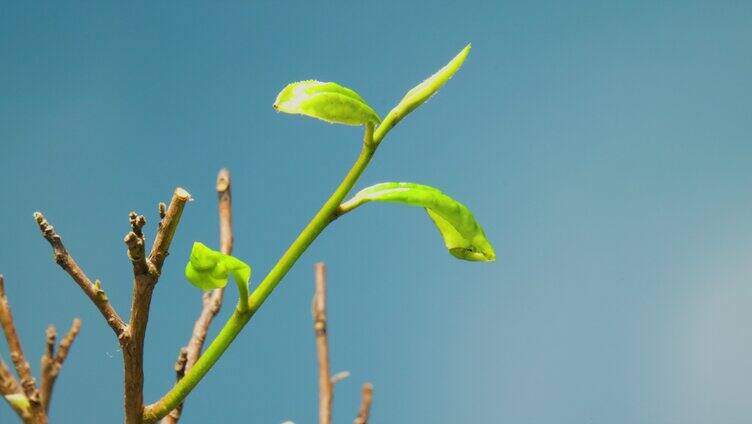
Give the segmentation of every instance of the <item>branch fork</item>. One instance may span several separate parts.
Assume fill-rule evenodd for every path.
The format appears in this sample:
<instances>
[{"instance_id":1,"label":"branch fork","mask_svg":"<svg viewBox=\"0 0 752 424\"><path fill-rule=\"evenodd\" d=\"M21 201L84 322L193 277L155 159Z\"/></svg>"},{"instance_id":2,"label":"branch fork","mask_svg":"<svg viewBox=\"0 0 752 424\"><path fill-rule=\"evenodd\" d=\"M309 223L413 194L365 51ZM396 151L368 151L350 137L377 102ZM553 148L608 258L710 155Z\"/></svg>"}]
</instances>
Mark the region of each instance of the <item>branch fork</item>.
<instances>
[{"instance_id":1,"label":"branch fork","mask_svg":"<svg viewBox=\"0 0 752 424\"><path fill-rule=\"evenodd\" d=\"M0 323L8 345L12 362L20 379L16 379L8 368L4 361L0 357L0 393L24 423L33 424L45 424L49 421L47 415L49 408L53 386L71 347L80 329L80 320L75 319L70 329L61 342L57 352L55 351L56 332L54 326L49 326L46 333L46 350L42 357L41 364L41 385L38 386L32 374L30 366L23 352L5 290L4 279L0 274Z\"/></svg>"},{"instance_id":2,"label":"branch fork","mask_svg":"<svg viewBox=\"0 0 752 424\"><path fill-rule=\"evenodd\" d=\"M39 211L35 213L34 217L44 237L52 247L55 262L68 273L95 305L118 338L123 355L124 368L125 420L126 424L138 424L142 422L143 408L143 357L144 343L151 299L165 260L169 253L169 248L182 214L185 205L191 198L190 194L182 188L176 188L168 208L161 202L159 208L160 222L150 254L146 256L144 228L146 221L145 217L134 212L129 213L130 230L124 239L127 249L127 253L133 267L133 290L130 319L127 324L121 317L110 302L99 280L92 283L64 246L62 239L52 226ZM43 368L50 371L48 380L53 381L56 376L56 360L67 355L66 337L53 358L55 333L53 329L49 329L47 351L43 360ZM79 331L75 323L71 331L75 334Z\"/></svg>"}]
</instances>

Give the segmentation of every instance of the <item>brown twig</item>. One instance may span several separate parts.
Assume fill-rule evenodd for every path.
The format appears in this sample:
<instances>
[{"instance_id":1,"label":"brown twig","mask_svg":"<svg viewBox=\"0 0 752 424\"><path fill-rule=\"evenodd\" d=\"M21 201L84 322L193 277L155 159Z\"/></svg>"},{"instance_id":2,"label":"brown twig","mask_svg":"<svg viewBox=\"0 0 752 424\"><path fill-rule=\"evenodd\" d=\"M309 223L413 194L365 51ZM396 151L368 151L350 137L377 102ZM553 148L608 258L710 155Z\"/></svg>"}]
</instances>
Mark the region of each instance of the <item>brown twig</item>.
<instances>
[{"instance_id":1,"label":"brown twig","mask_svg":"<svg viewBox=\"0 0 752 424\"><path fill-rule=\"evenodd\" d=\"M41 371L40 398L45 411L49 411L52 389L70 349L80 330L81 323L79 319L74 319L70 329L66 335L62 339L56 353L54 347L56 334L54 326L49 326L47 332L47 347L41 361Z\"/></svg>"},{"instance_id":2,"label":"brown twig","mask_svg":"<svg viewBox=\"0 0 752 424\"><path fill-rule=\"evenodd\" d=\"M24 395L22 388L1 357L0 359L0 393L8 404L17 414L24 423L31 423L32 416L29 410L22 408L17 404L11 401L11 398L5 396Z\"/></svg>"},{"instance_id":3,"label":"brown twig","mask_svg":"<svg viewBox=\"0 0 752 424\"><path fill-rule=\"evenodd\" d=\"M180 350L178 358L175 363L174 368L176 375L176 381L180 381L184 376L186 371L187 357L187 349L188 348L184 347ZM183 404L181 403L178 407L173 410L166 416L162 419L161 424L173 424L178 422L181 416Z\"/></svg>"},{"instance_id":4,"label":"brown twig","mask_svg":"<svg viewBox=\"0 0 752 424\"><path fill-rule=\"evenodd\" d=\"M146 221L140 216L131 212L130 219L132 230L126 237L125 241L128 247L128 252L133 264L134 280L130 319L125 337L120 338L124 364L125 420L126 424L138 424L142 423L143 405L143 358L144 342L149 315L150 302L164 262L169 253L169 248L182 214L185 204L192 198L187 191L178 187L174 192L171 202L160 222L153 246L148 258L144 258L144 237L140 229Z\"/></svg>"},{"instance_id":5,"label":"brown twig","mask_svg":"<svg viewBox=\"0 0 752 424\"><path fill-rule=\"evenodd\" d=\"M41 403L38 390L28 362L24 356L20 341L15 327L13 318L5 291L4 282L4 278L0 274L0 322L9 348L11 359L20 378L20 385L24 394L29 402L30 412L33 422L39 424L47 424L47 416Z\"/></svg>"},{"instance_id":6,"label":"brown twig","mask_svg":"<svg viewBox=\"0 0 752 424\"><path fill-rule=\"evenodd\" d=\"M369 418L373 395L373 386L369 383L365 383L362 388L362 402L359 410L358 415L352 424L367 424Z\"/></svg>"},{"instance_id":7,"label":"brown twig","mask_svg":"<svg viewBox=\"0 0 752 424\"><path fill-rule=\"evenodd\" d=\"M56 232L53 227L40 212L35 212L34 217L44 237L51 245L56 263L68 273L95 305L118 338L122 338L126 330L126 325L109 301L98 280L94 285L73 258L68 252L63 243L61 238Z\"/></svg>"},{"instance_id":8,"label":"brown twig","mask_svg":"<svg viewBox=\"0 0 752 424\"><path fill-rule=\"evenodd\" d=\"M186 371L190 370L200 356L209 326L220 309L225 289L221 288L203 294L203 308L195 324L191 338L187 346L187 356ZM228 255L232 254L233 243L230 175L228 169L223 169L218 172L216 187L218 198L218 203L220 251Z\"/></svg>"},{"instance_id":9,"label":"brown twig","mask_svg":"<svg viewBox=\"0 0 752 424\"><path fill-rule=\"evenodd\" d=\"M348 372L341 372L331 377L327 329L326 290L326 267L323 262L315 263L315 293L313 298L312 307L319 373L319 424L331 424L332 416L333 390L334 384L349 376ZM354 424L366 424L369 418L370 408L372 403L373 387L370 383L365 383L362 389L362 402Z\"/></svg>"},{"instance_id":10,"label":"brown twig","mask_svg":"<svg viewBox=\"0 0 752 424\"><path fill-rule=\"evenodd\" d=\"M181 380L184 376L186 371L187 353L186 348L181 348L178 358L175 363L174 368L176 375L176 381Z\"/></svg>"},{"instance_id":11,"label":"brown twig","mask_svg":"<svg viewBox=\"0 0 752 424\"><path fill-rule=\"evenodd\" d=\"M22 388L2 358L0 358L0 394L7 395L24 392Z\"/></svg>"},{"instance_id":12,"label":"brown twig","mask_svg":"<svg viewBox=\"0 0 752 424\"><path fill-rule=\"evenodd\" d=\"M189 371L200 357L210 324L219 311L223 300L224 288L219 288L203 294L202 301L202 309L194 325L191 337L186 347L182 348L187 352L184 372ZM225 169L221 169L218 174L216 184L216 189L218 197L219 230L220 248L221 252L228 255L232 254L233 242L231 196L231 183L229 171ZM178 407L162 420L162 424L174 424L178 422L183 408L183 402Z\"/></svg>"},{"instance_id":13,"label":"brown twig","mask_svg":"<svg viewBox=\"0 0 752 424\"><path fill-rule=\"evenodd\" d=\"M317 352L319 373L319 424L331 424L332 413L333 387L332 379L330 369L329 352L327 334L326 293L326 268L323 262L315 263L315 292L312 304L312 311Z\"/></svg>"}]
</instances>

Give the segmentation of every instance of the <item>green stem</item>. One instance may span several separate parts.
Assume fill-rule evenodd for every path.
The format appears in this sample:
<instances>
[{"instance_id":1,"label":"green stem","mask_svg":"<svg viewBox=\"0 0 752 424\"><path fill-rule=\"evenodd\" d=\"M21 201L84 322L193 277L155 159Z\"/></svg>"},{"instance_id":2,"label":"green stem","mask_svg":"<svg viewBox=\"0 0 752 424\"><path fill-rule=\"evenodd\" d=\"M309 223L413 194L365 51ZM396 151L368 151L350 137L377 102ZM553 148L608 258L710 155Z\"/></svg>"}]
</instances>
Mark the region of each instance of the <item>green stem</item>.
<instances>
[{"instance_id":1,"label":"green stem","mask_svg":"<svg viewBox=\"0 0 752 424\"><path fill-rule=\"evenodd\" d=\"M173 409L178 406L213 366L295 263L315 239L336 217L336 209L350 191L369 163L376 149L376 145L373 141L373 127L369 125L365 131L363 147L355 163L335 191L299 235L259 285L248 298L249 309L245 310L236 309L220 332L194 365L176 385L157 402L145 408L144 415L144 423L153 423L165 416Z\"/></svg>"},{"instance_id":2,"label":"green stem","mask_svg":"<svg viewBox=\"0 0 752 424\"><path fill-rule=\"evenodd\" d=\"M244 271L247 266L246 264L242 264L243 266L231 270L231 274L235 282L238 289L238 302L236 308L241 313L249 312L249 307L248 303L250 271L246 274ZM228 255L228 258L235 260L236 259Z\"/></svg>"},{"instance_id":3,"label":"green stem","mask_svg":"<svg viewBox=\"0 0 752 424\"><path fill-rule=\"evenodd\" d=\"M248 297L248 283L246 280L245 282L240 279L236 279L236 284L238 288L239 295L239 299L236 308L241 313L249 312L249 306L247 301ZM243 300L246 299L246 301Z\"/></svg>"}]
</instances>

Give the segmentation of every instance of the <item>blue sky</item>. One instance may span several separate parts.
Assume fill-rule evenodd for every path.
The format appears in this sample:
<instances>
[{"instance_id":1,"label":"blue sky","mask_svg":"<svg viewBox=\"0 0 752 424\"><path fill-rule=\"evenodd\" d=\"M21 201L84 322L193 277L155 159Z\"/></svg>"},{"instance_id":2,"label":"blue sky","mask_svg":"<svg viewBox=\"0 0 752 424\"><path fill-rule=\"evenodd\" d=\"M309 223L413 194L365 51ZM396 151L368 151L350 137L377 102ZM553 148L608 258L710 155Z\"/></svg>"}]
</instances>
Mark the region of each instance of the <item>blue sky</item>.
<instances>
[{"instance_id":1,"label":"blue sky","mask_svg":"<svg viewBox=\"0 0 752 424\"><path fill-rule=\"evenodd\" d=\"M100 278L116 307L125 314L130 299L130 267L123 242L131 209L146 215L153 238L157 202L167 201L175 186L184 186L196 199L187 208L154 298L146 351L146 401L154 401L173 383L172 365L200 307L199 293L183 280L182 269L194 239L216 246L217 232L214 180L218 168L229 167L233 177L236 255L253 265L255 283L264 275L334 187L358 153L361 133L356 129L275 113L270 104L287 82L310 78L341 83L357 90L382 116L407 90L440 67L469 41L474 47L464 67L441 92L391 132L356 188L383 181L411 181L434 185L469 206L496 247L495 264L462 263L447 254L432 224L417 210L386 204L371 204L335 223L319 238L188 401L183 422L315 422L316 368L310 313L314 261L329 264L329 311L333 369L352 372L335 390L335 423L351 422L358 407L360 383L371 380L376 388L372 422L611 423L745 423L752 412L752 333L747 329L752 301L752 158L750 100L752 93L752 6L743 2L384 2L298 3L67 3L4 4L0 16L0 222L0 264L24 345L35 369L47 323L66 328L73 316L83 319L82 331L59 378L50 416L53 423L121 421L121 362L116 341L91 304L55 264L30 215L43 210L91 278ZM14 419L9 409L0 407L0 422Z\"/></svg>"}]
</instances>

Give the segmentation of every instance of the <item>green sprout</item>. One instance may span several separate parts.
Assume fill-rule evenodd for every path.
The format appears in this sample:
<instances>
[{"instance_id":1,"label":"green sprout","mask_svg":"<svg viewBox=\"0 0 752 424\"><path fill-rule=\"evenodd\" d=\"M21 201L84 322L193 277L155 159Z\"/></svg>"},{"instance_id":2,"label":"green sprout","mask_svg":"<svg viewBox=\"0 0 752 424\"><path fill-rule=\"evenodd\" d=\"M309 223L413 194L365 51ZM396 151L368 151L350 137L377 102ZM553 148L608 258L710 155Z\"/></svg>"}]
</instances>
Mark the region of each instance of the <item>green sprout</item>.
<instances>
[{"instance_id":1,"label":"green sprout","mask_svg":"<svg viewBox=\"0 0 752 424\"><path fill-rule=\"evenodd\" d=\"M234 257L211 249L199 242L194 242L189 261L186 265L185 274L188 281L195 286L205 291L225 287L230 275L232 275L238 287L240 303L237 308L247 310L247 302L241 300L248 298L248 285L251 274L251 267L242 261Z\"/></svg>"},{"instance_id":2,"label":"green sprout","mask_svg":"<svg viewBox=\"0 0 752 424\"><path fill-rule=\"evenodd\" d=\"M469 210L465 206L433 187L411 183L381 183L362 190L349 200L344 201L370 162L381 141L393 127L437 92L460 69L471 49L469 44L446 65L433 75L410 90L382 121L372 107L355 91L336 83L307 80L287 85L278 95L273 106L279 112L305 115L331 123L364 126L363 144L359 156L340 184L251 294L247 295L247 283L250 276L250 267L237 259L212 250L199 243L195 243L186 270L186 276L191 283L204 290L225 285L231 273L238 283L240 299L237 307L220 332L191 369L159 401L144 408L143 420L146 424L156 422L177 407L206 374L262 305L295 263L324 229L340 216L367 202L394 202L423 207L438 229L449 252L459 259L485 262L494 261L496 256L492 246Z\"/></svg>"}]
</instances>

